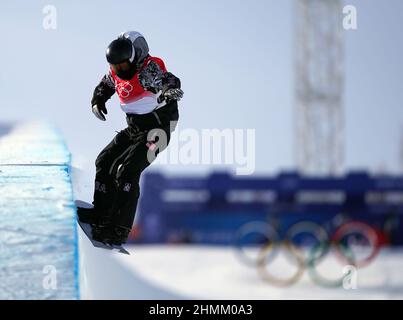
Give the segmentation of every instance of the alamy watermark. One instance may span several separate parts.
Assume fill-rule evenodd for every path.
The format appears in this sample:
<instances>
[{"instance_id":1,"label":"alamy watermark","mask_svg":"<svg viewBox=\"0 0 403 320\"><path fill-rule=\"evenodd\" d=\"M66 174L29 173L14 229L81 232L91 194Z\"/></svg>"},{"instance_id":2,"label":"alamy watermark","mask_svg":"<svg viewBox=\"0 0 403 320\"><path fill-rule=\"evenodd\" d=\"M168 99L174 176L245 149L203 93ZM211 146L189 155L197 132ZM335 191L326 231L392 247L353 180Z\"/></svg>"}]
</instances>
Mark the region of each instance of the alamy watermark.
<instances>
[{"instance_id":1,"label":"alamy watermark","mask_svg":"<svg viewBox=\"0 0 403 320\"><path fill-rule=\"evenodd\" d=\"M168 138L165 131L161 129L154 129L149 132L147 136L148 145L148 161L163 164L178 165L229 165L235 167L235 173L238 175L249 175L255 173L256 159L256 138L255 129L203 129L199 130L190 128L181 130L177 128L172 134L166 151ZM176 122L171 122L171 132L176 126ZM163 149L165 151L159 154Z\"/></svg>"},{"instance_id":2,"label":"alamy watermark","mask_svg":"<svg viewBox=\"0 0 403 320\"><path fill-rule=\"evenodd\" d=\"M357 30L358 26L358 22L357 9L354 5L347 5L343 7L343 12L344 16L343 21L343 28L346 30Z\"/></svg>"},{"instance_id":3,"label":"alamy watermark","mask_svg":"<svg viewBox=\"0 0 403 320\"><path fill-rule=\"evenodd\" d=\"M48 30L56 30L57 28L57 10L55 6L53 5L47 5L43 7L42 12L44 15L42 22L42 25L43 29Z\"/></svg>"},{"instance_id":4,"label":"alamy watermark","mask_svg":"<svg viewBox=\"0 0 403 320\"><path fill-rule=\"evenodd\" d=\"M57 270L55 266L53 265L45 265L42 271L45 276L44 276L42 281L42 285L45 290L57 290Z\"/></svg>"},{"instance_id":5,"label":"alamy watermark","mask_svg":"<svg viewBox=\"0 0 403 320\"><path fill-rule=\"evenodd\" d=\"M358 288L358 272L356 267L352 265L346 265L343 269L344 278L343 279L342 285L345 290L354 290Z\"/></svg>"}]
</instances>

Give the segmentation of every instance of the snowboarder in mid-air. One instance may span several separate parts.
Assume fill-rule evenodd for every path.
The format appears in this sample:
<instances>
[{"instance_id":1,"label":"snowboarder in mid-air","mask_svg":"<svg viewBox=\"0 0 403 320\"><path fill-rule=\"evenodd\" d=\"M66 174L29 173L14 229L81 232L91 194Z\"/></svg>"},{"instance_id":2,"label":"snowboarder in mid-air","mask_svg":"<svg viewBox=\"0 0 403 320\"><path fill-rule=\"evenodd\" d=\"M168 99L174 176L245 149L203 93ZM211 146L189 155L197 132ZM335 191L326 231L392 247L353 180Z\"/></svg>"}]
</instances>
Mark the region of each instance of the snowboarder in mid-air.
<instances>
[{"instance_id":1,"label":"snowboarder in mid-air","mask_svg":"<svg viewBox=\"0 0 403 320\"><path fill-rule=\"evenodd\" d=\"M91 103L94 115L104 122L107 112L106 103L116 91L120 101L121 108L126 115L127 128L119 132L107 146L101 151L96 160L96 171L93 201L93 208L77 208L79 221L92 224L92 236L94 240L115 245L120 245L126 242L134 220L138 199L140 194L139 183L141 172L152 163L153 157L148 156L151 150L156 155L168 145L171 133L175 128L179 116L177 103L183 96L180 80L166 69L164 62L159 58L151 56L145 38L138 32L131 31L123 33L107 47L106 56L110 69L95 89ZM151 137L149 133L154 128L165 134L164 141L165 146L155 148L160 138L157 134Z\"/></svg>"}]
</instances>

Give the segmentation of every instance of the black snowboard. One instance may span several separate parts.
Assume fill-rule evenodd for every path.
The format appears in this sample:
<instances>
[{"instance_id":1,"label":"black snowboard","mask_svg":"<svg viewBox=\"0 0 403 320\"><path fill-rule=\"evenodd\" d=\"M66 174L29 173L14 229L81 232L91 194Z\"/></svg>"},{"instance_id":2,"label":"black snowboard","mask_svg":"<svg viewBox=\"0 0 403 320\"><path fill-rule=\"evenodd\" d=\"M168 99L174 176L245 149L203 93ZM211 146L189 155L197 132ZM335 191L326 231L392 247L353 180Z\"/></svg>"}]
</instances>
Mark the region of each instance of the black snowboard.
<instances>
[{"instance_id":1,"label":"black snowboard","mask_svg":"<svg viewBox=\"0 0 403 320\"><path fill-rule=\"evenodd\" d=\"M112 245L98 241L94 240L92 237L92 228L90 224L79 221L78 217L77 216L77 221L79 225L94 247L110 250L117 250L121 253L129 255L131 254L121 245ZM75 203L76 207L85 208L93 208L92 204L80 200L76 200Z\"/></svg>"}]
</instances>

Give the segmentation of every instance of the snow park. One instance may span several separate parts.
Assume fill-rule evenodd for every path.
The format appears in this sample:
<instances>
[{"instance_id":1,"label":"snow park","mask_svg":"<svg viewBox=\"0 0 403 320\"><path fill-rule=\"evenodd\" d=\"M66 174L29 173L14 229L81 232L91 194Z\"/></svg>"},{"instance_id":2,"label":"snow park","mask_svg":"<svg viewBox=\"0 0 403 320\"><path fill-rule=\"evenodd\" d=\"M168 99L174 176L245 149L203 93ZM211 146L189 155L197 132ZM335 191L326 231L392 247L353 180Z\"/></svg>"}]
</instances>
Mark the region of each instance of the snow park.
<instances>
[{"instance_id":1,"label":"snow park","mask_svg":"<svg viewBox=\"0 0 403 320\"><path fill-rule=\"evenodd\" d=\"M402 1L326 0L180 1L154 1L152 8L137 1L36 2L8 1L0 2L0 115L0 300L98 300L124 300L148 302L144 318L240 315L247 317L256 314L256 301L301 300L403 300L403 150L402 71L403 41L399 32L403 26ZM204 301L204 304L176 304L172 301Z\"/></svg>"}]
</instances>

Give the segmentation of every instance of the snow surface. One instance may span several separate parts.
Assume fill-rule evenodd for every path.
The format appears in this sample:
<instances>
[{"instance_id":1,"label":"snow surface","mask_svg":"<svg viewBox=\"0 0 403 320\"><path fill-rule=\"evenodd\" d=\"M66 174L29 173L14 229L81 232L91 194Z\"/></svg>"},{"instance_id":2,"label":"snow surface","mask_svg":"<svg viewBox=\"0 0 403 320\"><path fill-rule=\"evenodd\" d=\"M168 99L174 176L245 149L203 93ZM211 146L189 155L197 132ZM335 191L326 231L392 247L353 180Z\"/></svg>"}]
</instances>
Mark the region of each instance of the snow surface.
<instances>
[{"instance_id":1,"label":"snow surface","mask_svg":"<svg viewBox=\"0 0 403 320\"><path fill-rule=\"evenodd\" d=\"M80 293L81 299L179 299L187 298L182 296L174 290L164 289L158 282L143 277L136 267L127 263L131 259L137 260L137 254L131 257L116 251L111 251L99 248L95 248L80 228L78 229L79 247Z\"/></svg>"},{"instance_id":2,"label":"snow surface","mask_svg":"<svg viewBox=\"0 0 403 320\"><path fill-rule=\"evenodd\" d=\"M148 286L158 287L165 292L170 292L188 299L266 299L270 300L279 299L403 299L403 278L401 274L401 268L403 260L403 249L384 249L372 265L358 270L358 281L356 289L332 288L321 287L311 281L307 273L294 285L284 288L278 288L262 280L255 268L251 268L241 263L237 257L234 248L229 247L153 245L149 246L133 245L127 248L132 255L128 256L116 252L113 256L113 262L120 267L116 271L109 270L104 274L110 276L112 271L115 278L121 273L122 295L149 299L161 297L149 291ZM322 275L331 277L333 273L342 273L342 266L338 263L330 261L326 270L321 270ZM289 263L284 260L276 266L278 272L288 268ZM138 281L133 281L133 273L147 285L140 287ZM107 297L106 293L99 293L98 297ZM137 290L137 296L132 293ZM120 272L125 269L126 273Z\"/></svg>"},{"instance_id":3,"label":"snow surface","mask_svg":"<svg viewBox=\"0 0 403 320\"><path fill-rule=\"evenodd\" d=\"M8 130L0 130L4 135L0 137L0 276L0 299L74 299L78 297L76 270L76 251L75 228L73 221L75 212L72 201L73 197L68 167L70 156L62 138L53 126L43 123L23 123ZM56 282L47 282L53 274Z\"/></svg>"}]
</instances>

